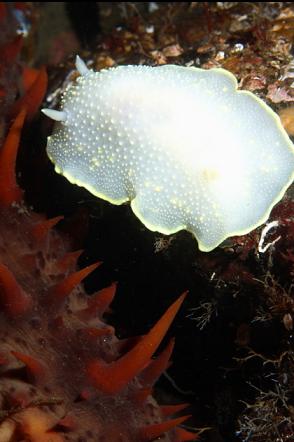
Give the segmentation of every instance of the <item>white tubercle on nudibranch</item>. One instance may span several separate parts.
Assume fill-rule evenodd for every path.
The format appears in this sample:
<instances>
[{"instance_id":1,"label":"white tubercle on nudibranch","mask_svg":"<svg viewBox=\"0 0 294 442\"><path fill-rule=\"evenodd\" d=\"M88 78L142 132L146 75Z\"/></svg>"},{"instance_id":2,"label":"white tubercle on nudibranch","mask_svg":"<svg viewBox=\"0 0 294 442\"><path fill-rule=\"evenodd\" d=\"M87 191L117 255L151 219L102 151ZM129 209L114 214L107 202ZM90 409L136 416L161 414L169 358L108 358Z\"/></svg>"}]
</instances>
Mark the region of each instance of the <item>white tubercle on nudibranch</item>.
<instances>
[{"instance_id":1,"label":"white tubercle on nudibranch","mask_svg":"<svg viewBox=\"0 0 294 442\"><path fill-rule=\"evenodd\" d=\"M61 111L43 110L45 114L56 121L53 133L48 139L47 152L57 172L63 174L71 182L84 187L97 196L115 204L121 204L129 200L134 213L151 230L169 234L185 229L193 233L202 251L210 251L230 236L246 234L267 220L272 208L282 197L294 178L294 148L276 113L260 99L250 92L237 90L237 79L229 72L223 69L207 70L169 65L156 67L138 66L121 66L97 72L88 69L85 63L77 56L76 66L81 76L64 93L61 104Z\"/></svg>"},{"instance_id":2,"label":"white tubercle on nudibranch","mask_svg":"<svg viewBox=\"0 0 294 442\"><path fill-rule=\"evenodd\" d=\"M76 58L76 68L81 76L83 76L87 75L90 71L83 60L77 55Z\"/></svg>"},{"instance_id":3,"label":"white tubercle on nudibranch","mask_svg":"<svg viewBox=\"0 0 294 442\"><path fill-rule=\"evenodd\" d=\"M51 109L42 109L41 111L47 116L52 119L56 121L61 121L65 122L66 120L66 112L64 111L59 111Z\"/></svg>"}]
</instances>

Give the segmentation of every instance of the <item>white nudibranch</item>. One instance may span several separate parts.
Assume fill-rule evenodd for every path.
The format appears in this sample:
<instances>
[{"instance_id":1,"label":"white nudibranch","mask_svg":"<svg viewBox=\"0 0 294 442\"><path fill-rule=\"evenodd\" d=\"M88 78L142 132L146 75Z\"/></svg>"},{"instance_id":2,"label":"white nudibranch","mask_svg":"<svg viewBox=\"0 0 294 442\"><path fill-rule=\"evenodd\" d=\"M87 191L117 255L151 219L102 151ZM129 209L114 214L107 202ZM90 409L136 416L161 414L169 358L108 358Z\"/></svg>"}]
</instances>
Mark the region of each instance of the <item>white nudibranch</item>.
<instances>
[{"instance_id":1,"label":"white nudibranch","mask_svg":"<svg viewBox=\"0 0 294 442\"><path fill-rule=\"evenodd\" d=\"M84 187L93 194L114 204L121 204L129 200L135 214L150 230L170 234L185 229L193 233L202 251L210 251L230 236L246 234L267 220L272 208L282 197L294 179L294 148L276 113L260 99L250 92L237 90L237 79L229 72L223 69L202 70L197 68L166 65L157 67L137 66L121 66L98 72L91 71L81 59L77 58L76 66L81 75L74 84L67 89L62 98L61 111L43 109L44 114L56 121L53 133L48 139L47 152L55 166L55 170L63 175L71 182Z\"/></svg>"}]
</instances>

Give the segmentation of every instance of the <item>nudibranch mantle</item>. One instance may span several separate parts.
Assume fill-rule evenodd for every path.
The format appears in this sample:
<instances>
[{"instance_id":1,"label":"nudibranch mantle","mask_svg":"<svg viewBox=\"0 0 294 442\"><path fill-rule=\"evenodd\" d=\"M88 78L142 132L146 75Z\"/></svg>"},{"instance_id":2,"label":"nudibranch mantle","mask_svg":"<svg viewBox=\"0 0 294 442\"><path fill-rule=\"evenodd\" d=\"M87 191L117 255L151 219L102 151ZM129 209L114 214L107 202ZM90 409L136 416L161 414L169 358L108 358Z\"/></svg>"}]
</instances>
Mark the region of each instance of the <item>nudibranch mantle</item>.
<instances>
[{"instance_id":1,"label":"nudibranch mantle","mask_svg":"<svg viewBox=\"0 0 294 442\"><path fill-rule=\"evenodd\" d=\"M202 70L198 68L167 65L157 67L139 66L121 66L97 72L90 71L78 56L77 67L81 75L65 92L61 104L61 111L45 109L44 113L56 121L52 136L48 137L47 152L57 171L73 183L86 188L93 194L114 204L121 204L129 200L135 214L150 230L170 234L185 229L193 233L202 251L210 251L230 236L246 234L267 220L272 208L282 197L294 178L294 148L277 115L273 110L251 92L237 90L237 80L231 73L223 69Z\"/></svg>"}]
</instances>

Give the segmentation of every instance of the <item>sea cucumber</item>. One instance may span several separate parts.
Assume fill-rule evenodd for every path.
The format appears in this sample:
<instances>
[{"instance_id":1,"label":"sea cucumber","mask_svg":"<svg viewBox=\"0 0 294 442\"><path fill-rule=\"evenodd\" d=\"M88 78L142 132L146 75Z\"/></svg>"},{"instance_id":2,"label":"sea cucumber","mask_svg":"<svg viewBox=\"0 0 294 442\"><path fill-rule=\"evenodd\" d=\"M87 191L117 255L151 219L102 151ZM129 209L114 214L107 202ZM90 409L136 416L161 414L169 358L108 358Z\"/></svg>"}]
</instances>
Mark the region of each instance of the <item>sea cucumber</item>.
<instances>
[{"instance_id":1,"label":"sea cucumber","mask_svg":"<svg viewBox=\"0 0 294 442\"><path fill-rule=\"evenodd\" d=\"M172 305L150 331L135 343L120 341L115 335L115 329L103 321L103 315L112 301L115 291L115 283L89 298L80 282L101 263L94 263L80 270L76 270L76 263L81 251L70 251L70 242L53 228L62 217L47 220L43 215L34 213L23 201L23 193L16 182L15 165L22 127L26 118L32 118L37 106L41 102L46 82L46 75L43 69L36 77L28 93L12 106L11 114L17 114L0 151L0 297L1 315L0 338L0 442L22 441L33 442L73 442L108 441L145 442L153 440L160 436L162 441L177 442L197 439L197 435L178 427L187 417L165 418L185 408L185 404L168 407L160 407L152 396L152 386L159 375L167 366L173 347L173 339L156 359L151 358L184 299L184 294Z\"/></svg>"}]
</instances>

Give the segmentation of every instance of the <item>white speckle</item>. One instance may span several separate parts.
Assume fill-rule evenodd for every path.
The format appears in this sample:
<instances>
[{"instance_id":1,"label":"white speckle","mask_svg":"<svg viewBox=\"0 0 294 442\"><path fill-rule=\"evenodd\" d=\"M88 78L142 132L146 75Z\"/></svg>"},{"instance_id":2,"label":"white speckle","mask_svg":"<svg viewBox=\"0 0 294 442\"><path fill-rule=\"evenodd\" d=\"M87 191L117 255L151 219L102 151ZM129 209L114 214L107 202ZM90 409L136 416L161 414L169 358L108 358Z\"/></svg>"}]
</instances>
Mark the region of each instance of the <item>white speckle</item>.
<instances>
[{"instance_id":1,"label":"white speckle","mask_svg":"<svg viewBox=\"0 0 294 442\"><path fill-rule=\"evenodd\" d=\"M50 158L55 164L55 168L72 182L84 187L97 196L116 204L130 201L133 211L149 229L168 235L185 228L194 234L202 251L210 251L228 237L247 233L266 221L272 208L281 198L293 180L294 174L294 154L293 145L282 126L278 117L265 103L250 92L238 91L236 78L230 73L222 69L207 70L169 65L157 67L137 66L122 66L99 72L84 71L84 66L80 63L80 70L86 74L65 92L62 100L61 113L48 113L52 118L67 115L66 123L56 122L52 136L48 138L47 151ZM263 252L263 240L259 247Z\"/></svg>"},{"instance_id":2,"label":"white speckle","mask_svg":"<svg viewBox=\"0 0 294 442\"><path fill-rule=\"evenodd\" d=\"M258 246L258 252L260 253L264 253L278 241L282 237L280 236L279 236L272 241L264 245L265 239L269 231L278 226L278 221L272 221L266 225L262 231Z\"/></svg>"},{"instance_id":3,"label":"white speckle","mask_svg":"<svg viewBox=\"0 0 294 442\"><path fill-rule=\"evenodd\" d=\"M154 27L153 25L149 25L148 27L147 25L145 29L147 33L152 33L150 34L154 33L155 28Z\"/></svg>"}]
</instances>

